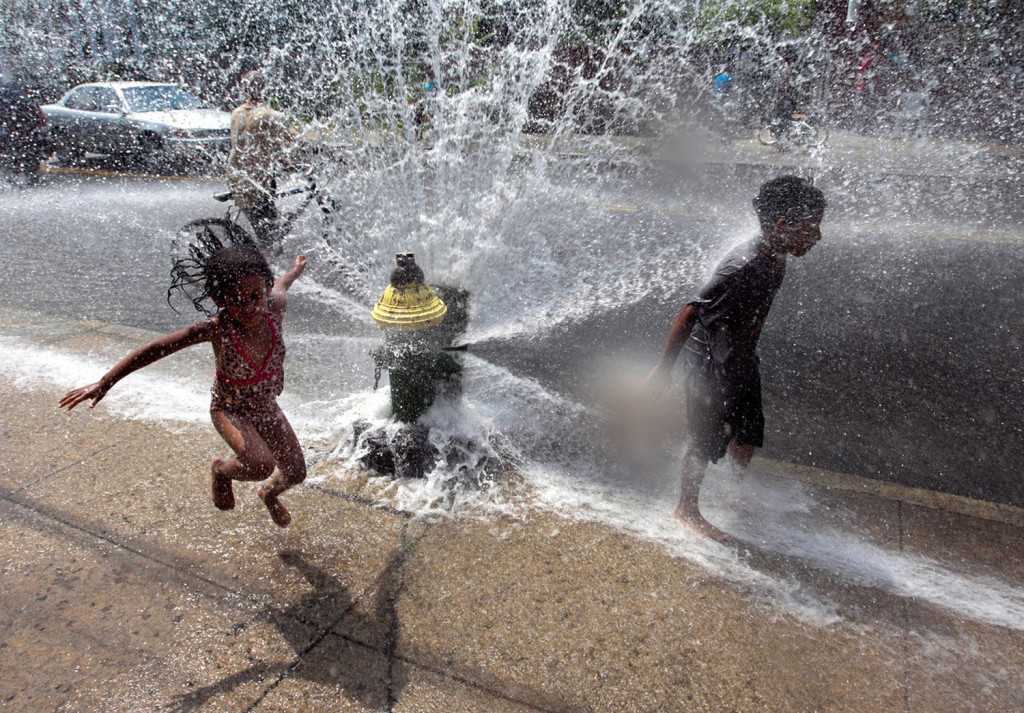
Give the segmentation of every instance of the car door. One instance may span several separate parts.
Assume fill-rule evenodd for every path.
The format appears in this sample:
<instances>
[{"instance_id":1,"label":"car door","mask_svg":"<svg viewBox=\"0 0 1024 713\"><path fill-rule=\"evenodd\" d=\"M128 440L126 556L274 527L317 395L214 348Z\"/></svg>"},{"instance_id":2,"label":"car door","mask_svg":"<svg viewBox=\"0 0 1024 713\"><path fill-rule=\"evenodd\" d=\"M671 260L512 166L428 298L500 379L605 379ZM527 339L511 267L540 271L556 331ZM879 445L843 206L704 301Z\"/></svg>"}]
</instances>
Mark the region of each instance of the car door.
<instances>
[{"instance_id":1,"label":"car door","mask_svg":"<svg viewBox=\"0 0 1024 713\"><path fill-rule=\"evenodd\" d=\"M124 153L127 147L127 139L125 133L127 126L122 100L113 88L107 87L92 87L95 104L95 112L93 112L91 127L93 151L109 154Z\"/></svg>"},{"instance_id":2,"label":"car door","mask_svg":"<svg viewBox=\"0 0 1024 713\"><path fill-rule=\"evenodd\" d=\"M58 144L65 144L78 150L91 150L91 145L89 124L96 107L95 99L91 87L85 86L72 90L63 100L63 110L60 117L59 126L54 126L60 130L57 138Z\"/></svg>"}]
</instances>

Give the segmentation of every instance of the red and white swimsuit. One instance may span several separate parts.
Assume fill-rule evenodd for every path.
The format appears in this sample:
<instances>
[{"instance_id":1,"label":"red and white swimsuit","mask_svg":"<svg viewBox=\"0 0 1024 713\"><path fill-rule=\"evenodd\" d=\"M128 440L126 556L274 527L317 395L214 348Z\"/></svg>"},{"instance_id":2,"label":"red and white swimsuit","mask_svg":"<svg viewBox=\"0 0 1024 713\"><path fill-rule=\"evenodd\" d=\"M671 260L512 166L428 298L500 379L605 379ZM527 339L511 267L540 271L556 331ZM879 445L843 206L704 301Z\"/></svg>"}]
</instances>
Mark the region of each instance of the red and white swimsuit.
<instances>
[{"instance_id":1,"label":"red and white swimsuit","mask_svg":"<svg viewBox=\"0 0 1024 713\"><path fill-rule=\"evenodd\" d=\"M212 390L211 410L225 410L252 417L267 417L277 414L276 398L283 391L285 346L281 336L281 315L272 311L267 314L267 323L271 333L271 345L265 355L251 355L233 325L222 315L218 316L219 324L218 332L220 339L216 377Z\"/></svg>"}]
</instances>

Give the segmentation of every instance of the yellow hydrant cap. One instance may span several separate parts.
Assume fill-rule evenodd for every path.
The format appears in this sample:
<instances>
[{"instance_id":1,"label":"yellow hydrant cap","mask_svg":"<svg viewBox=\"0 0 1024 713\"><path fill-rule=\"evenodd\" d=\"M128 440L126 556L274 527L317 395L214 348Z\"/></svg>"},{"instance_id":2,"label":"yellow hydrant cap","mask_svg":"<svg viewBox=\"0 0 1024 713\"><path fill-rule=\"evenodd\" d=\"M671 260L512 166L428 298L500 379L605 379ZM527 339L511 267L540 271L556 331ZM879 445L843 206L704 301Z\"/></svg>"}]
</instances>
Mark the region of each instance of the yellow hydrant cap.
<instances>
[{"instance_id":1,"label":"yellow hydrant cap","mask_svg":"<svg viewBox=\"0 0 1024 713\"><path fill-rule=\"evenodd\" d=\"M447 312L447 306L428 285L418 282L398 287L389 284L372 311L372 318L383 328L393 328L415 330L436 326L442 322Z\"/></svg>"}]
</instances>

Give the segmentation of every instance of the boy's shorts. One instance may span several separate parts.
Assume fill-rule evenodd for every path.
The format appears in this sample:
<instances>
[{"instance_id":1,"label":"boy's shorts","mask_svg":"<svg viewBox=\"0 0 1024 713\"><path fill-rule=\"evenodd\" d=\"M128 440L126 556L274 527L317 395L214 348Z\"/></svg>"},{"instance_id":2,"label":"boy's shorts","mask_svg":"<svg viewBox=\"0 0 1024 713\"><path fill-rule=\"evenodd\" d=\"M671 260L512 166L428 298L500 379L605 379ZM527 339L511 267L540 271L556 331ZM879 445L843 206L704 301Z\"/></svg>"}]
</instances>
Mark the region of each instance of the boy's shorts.
<instances>
[{"instance_id":1,"label":"boy's shorts","mask_svg":"<svg viewBox=\"0 0 1024 713\"><path fill-rule=\"evenodd\" d=\"M739 375L724 375L711 359L694 355L687 365L685 381L686 405L688 431L695 454L706 462L716 462L726 453L729 442L735 440L739 445L763 446L764 424L759 371L756 363Z\"/></svg>"}]
</instances>

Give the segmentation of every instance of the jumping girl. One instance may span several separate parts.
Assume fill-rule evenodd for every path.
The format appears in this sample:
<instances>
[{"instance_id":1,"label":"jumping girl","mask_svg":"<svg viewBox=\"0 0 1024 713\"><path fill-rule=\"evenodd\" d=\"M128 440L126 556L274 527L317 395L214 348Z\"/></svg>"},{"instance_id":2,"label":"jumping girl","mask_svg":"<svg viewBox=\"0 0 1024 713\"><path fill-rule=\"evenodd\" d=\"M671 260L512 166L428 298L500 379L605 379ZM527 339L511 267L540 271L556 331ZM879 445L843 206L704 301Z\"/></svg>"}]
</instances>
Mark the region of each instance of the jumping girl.
<instances>
[{"instance_id":1,"label":"jumping girl","mask_svg":"<svg viewBox=\"0 0 1024 713\"><path fill-rule=\"evenodd\" d=\"M253 245L223 245L217 238L210 236L199 239L189 247L189 256L176 261L171 271L172 285L168 292L168 302L175 288L190 298L196 309L210 315L204 303L208 297L219 310L208 319L158 338L125 356L96 383L69 391L59 403L69 411L83 401L90 400L92 409L116 383L129 374L182 349L204 342L212 343L216 366L210 412L214 427L236 454L232 459L215 458L211 465L212 499L217 508L228 511L236 505L231 480L266 481L258 492L276 525L287 528L292 517L279 498L281 493L304 480L306 473L304 457L296 435L275 399L283 390L285 347L281 337L287 290L306 268L306 257L297 256L291 269L275 281L265 259Z\"/></svg>"}]
</instances>

